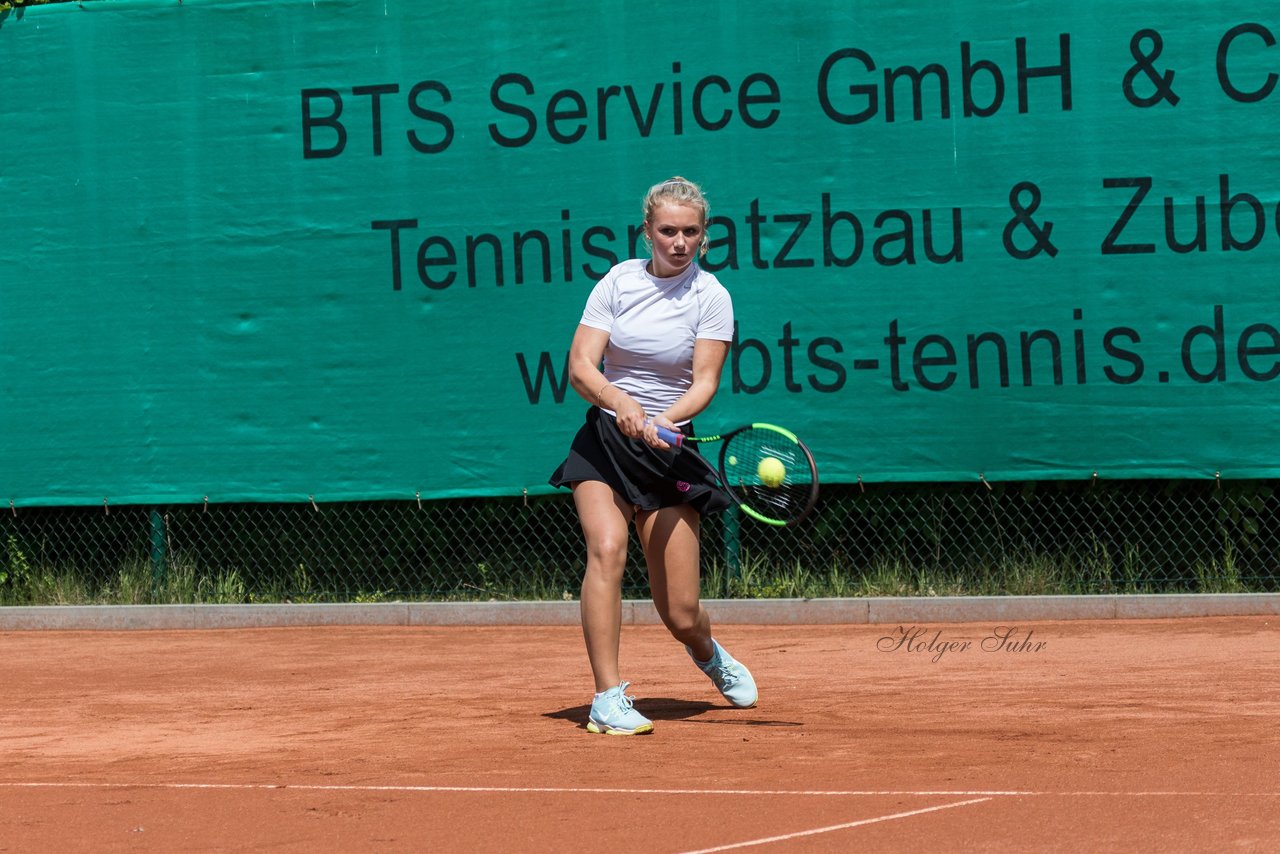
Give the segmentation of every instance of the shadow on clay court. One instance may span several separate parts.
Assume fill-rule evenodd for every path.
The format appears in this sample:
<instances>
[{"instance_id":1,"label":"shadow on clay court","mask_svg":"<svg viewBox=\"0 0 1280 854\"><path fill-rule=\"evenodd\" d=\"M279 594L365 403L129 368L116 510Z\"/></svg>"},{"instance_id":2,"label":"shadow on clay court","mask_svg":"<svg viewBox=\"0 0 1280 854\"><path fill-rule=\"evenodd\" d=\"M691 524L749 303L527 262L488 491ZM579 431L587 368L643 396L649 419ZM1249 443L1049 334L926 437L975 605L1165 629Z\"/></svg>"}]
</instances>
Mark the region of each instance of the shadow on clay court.
<instances>
[{"instance_id":1,"label":"shadow on clay court","mask_svg":"<svg viewBox=\"0 0 1280 854\"><path fill-rule=\"evenodd\" d=\"M696 720L699 716L712 711L730 711L740 714L751 714L752 710L738 710L729 705L669 698L646 698L636 706L650 719L656 721L683 720L708 725L796 727L804 725L798 722L741 717ZM543 717L574 722L580 729L585 729L590 710L590 703L556 711L544 713Z\"/></svg>"}]
</instances>

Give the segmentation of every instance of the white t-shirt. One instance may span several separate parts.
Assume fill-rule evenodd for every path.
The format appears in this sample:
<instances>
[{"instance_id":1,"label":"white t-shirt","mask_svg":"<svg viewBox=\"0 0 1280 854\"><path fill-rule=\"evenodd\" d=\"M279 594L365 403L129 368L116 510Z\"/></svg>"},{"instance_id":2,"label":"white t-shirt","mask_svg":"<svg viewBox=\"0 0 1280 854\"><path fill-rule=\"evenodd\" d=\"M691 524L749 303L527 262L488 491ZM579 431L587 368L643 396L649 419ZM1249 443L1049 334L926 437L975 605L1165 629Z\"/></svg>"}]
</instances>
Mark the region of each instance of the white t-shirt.
<instances>
[{"instance_id":1,"label":"white t-shirt","mask_svg":"<svg viewBox=\"0 0 1280 854\"><path fill-rule=\"evenodd\" d=\"M726 288L711 274L692 264L679 275L666 279L654 277L646 271L647 259L632 259L617 264L596 284L587 300L581 323L610 333L604 356L604 376L610 383L634 397L649 414L662 413L691 386L694 342L697 338L732 341L734 317L731 298Z\"/></svg>"}]
</instances>

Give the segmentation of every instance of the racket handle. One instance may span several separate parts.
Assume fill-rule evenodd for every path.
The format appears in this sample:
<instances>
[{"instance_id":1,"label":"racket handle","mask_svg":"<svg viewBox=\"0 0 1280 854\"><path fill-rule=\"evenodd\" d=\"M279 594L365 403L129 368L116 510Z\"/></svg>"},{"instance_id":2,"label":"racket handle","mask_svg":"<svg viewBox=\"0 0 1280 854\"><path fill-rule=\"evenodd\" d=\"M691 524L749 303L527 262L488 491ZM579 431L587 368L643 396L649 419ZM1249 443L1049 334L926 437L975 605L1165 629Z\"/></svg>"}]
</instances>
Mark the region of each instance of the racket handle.
<instances>
[{"instance_id":1,"label":"racket handle","mask_svg":"<svg viewBox=\"0 0 1280 854\"><path fill-rule=\"evenodd\" d=\"M659 437L673 447L682 447L685 438L684 434L677 431L673 431L663 427L655 425Z\"/></svg>"}]
</instances>

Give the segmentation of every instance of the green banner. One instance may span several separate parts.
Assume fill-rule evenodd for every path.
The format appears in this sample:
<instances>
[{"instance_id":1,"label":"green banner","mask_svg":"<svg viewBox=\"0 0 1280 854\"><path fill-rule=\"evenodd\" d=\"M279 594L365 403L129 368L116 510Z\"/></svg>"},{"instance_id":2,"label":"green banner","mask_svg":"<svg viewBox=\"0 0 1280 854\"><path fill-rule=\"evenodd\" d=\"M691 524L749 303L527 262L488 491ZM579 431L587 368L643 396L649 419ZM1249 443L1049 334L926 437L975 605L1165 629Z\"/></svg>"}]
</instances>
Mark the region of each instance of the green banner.
<instances>
[{"instance_id":1,"label":"green banner","mask_svg":"<svg viewBox=\"0 0 1280 854\"><path fill-rule=\"evenodd\" d=\"M1280 370L1280 156L1280 18L1274 5L1243 2L1022 3L1018 2L735 4L454 2L106 0L29 8L0 16L0 141L0 504L53 504L426 498L541 493L587 408L566 384L566 351L591 285L616 261L639 253L640 198L650 184L679 173L704 185L713 206L706 264L732 292L739 329L716 401L697 423L704 434L753 420L784 424L808 441L828 482L1280 476L1274 438Z\"/></svg>"}]
</instances>

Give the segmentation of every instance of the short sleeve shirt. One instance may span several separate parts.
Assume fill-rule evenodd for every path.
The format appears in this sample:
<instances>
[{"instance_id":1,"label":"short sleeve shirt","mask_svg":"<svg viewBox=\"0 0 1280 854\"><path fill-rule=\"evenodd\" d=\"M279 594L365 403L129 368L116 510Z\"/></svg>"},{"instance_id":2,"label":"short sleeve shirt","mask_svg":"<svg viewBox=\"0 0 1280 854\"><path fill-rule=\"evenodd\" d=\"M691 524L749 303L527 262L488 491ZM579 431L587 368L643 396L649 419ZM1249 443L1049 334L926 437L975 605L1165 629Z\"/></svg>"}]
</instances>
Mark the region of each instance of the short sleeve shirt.
<instances>
[{"instance_id":1,"label":"short sleeve shirt","mask_svg":"<svg viewBox=\"0 0 1280 854\"><path fill-rule=\"evenodd\" d=\"M581 323L610 333L604 354L604 376L609 382L634 397L648 413L662 412L681 396L692 383L693 351L696 338L731 341L734 327L732 300L726 288L711 274L692 264L678 276L664 279L653 276L646 271L647 259L632 259L616 265L596 284L587 300Z\"/></svg>"}]
</instances>

